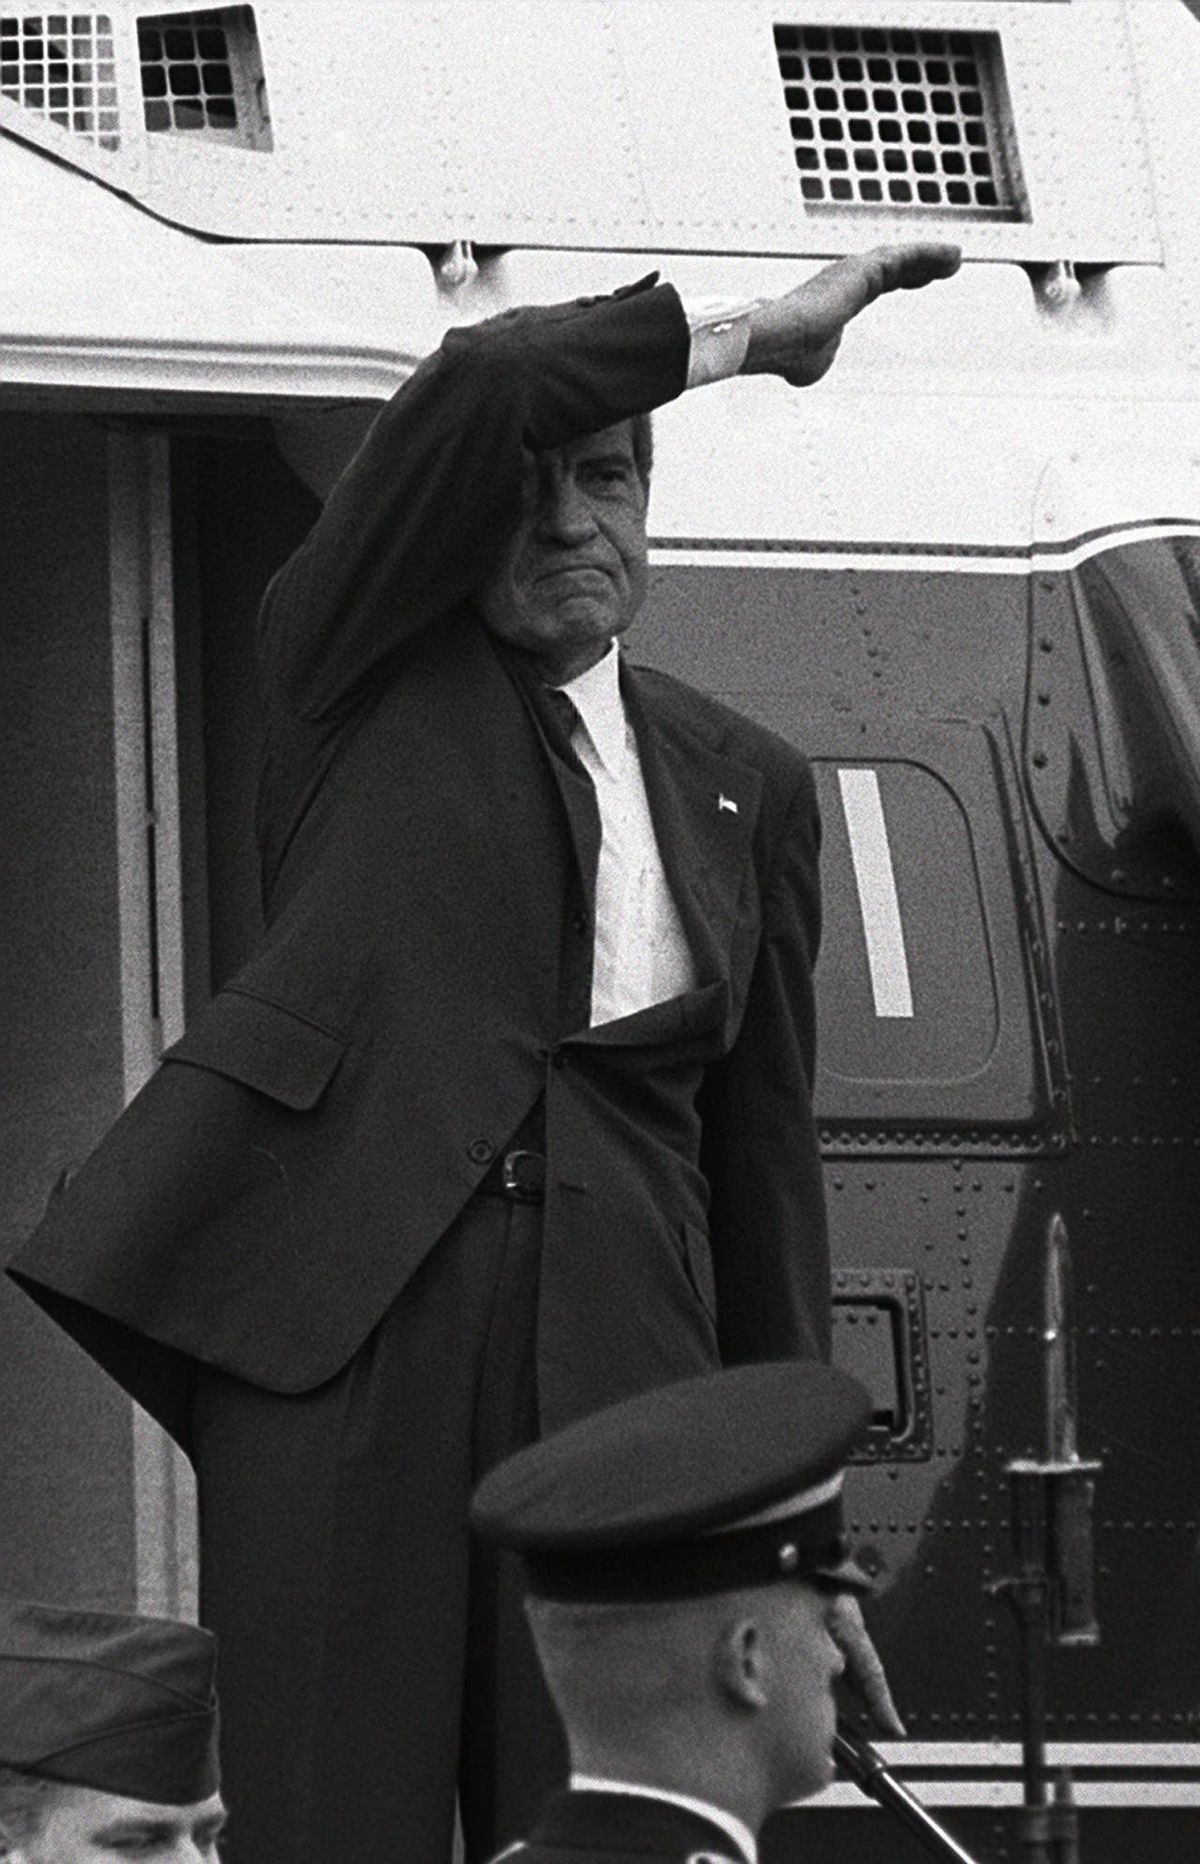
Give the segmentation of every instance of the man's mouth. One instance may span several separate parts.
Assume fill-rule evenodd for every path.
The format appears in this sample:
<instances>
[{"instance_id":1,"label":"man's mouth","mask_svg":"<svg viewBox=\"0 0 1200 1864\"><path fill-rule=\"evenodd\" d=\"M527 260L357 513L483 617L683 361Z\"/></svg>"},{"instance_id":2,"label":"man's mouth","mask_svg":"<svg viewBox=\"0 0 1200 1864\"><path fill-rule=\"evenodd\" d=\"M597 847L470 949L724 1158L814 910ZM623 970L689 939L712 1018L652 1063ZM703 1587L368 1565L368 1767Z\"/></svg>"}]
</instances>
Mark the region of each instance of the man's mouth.
<instances>
[{"instance_id":1,"label":"man's mouth","mask_svg":"<svg viewBox=\"0 0 1200 1864\"><path fill-rule=\"evenodd\" d=\"M538 582L564 577L597 576L610 580L608 571L598 565L590 563L560 564L539 573L535 579Z\"/></svg>"}]
</instances>

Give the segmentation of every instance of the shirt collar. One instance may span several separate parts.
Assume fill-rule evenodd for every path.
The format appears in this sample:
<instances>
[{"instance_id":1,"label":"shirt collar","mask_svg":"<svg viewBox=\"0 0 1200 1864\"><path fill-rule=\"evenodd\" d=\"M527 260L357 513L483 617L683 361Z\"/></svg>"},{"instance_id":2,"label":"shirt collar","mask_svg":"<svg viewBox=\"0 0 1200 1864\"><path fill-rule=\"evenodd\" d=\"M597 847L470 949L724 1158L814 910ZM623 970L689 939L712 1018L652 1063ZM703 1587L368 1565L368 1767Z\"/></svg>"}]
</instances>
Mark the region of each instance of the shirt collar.
<instances>
[{"instance_id":1,"label":"shirt collar","mask_svg":"<svg viewBox=\"0 0 1200 1864\"><path fill-rule=\"evenodd\" d=\"M627 720L620 690L618 645L615 639L603 657L591 667L560 688L573 702L602 764L611 776L620 778L627 751Z\"/></svg>"},{"instance_id":2,"label":"shirt collar","mask_svg":"<svg viewBox=\"0 0 1200 1864\"><path fill-rule=\"evenodd\" d=\"M569 1782L571 1790L625 1795L660 1800L697 1814L727 1834L747 1864L758 1864L757 1842L749 1828L725 1809L691 1796L649 1785L572 1773Z\"/></svg>"}]
</instances>

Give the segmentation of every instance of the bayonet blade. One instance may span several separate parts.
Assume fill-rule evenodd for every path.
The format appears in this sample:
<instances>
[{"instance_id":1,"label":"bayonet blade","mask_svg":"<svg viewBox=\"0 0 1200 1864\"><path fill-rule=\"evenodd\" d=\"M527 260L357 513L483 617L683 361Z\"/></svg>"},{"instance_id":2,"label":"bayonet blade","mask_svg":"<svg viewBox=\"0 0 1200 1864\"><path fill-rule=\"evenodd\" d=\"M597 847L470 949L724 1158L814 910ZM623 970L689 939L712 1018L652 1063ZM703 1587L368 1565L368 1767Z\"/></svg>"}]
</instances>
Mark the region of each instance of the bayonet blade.
<instances>
[{"instance_id":1,"label":"bayonet blade","mask_svg":"<svg viewBox=\"0 0 1200 1864\"><path fill-rule=\"evenodd\" d=\"M1068 1233L1060 1212L1052 1214L1047 1228L1044 1290L1043 1333L1046 1410L1046 1453L1051 1462L1072 1462L1078 1459L1075 1361L1071 1301L1071 1269Z\"/></svg>"}]
</instances>

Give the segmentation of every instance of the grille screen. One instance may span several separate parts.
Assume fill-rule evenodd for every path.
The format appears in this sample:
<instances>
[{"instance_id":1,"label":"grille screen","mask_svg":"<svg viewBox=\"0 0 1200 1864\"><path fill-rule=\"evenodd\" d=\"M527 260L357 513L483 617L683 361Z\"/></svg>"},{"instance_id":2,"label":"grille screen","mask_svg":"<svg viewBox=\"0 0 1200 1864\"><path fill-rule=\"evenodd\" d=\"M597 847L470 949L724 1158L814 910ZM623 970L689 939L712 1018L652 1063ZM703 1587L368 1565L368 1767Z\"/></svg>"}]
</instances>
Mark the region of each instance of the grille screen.
<instances>
[{"instance_id":1,"label":"grille screen","mask_svg":"<svg viewBox=\"0 0 1200 1864\"><path fill-rule=\"evenodd\" d=\"M808 210L868 210L1011 219L1024 217L1014 137L1001 132L1010 120L998 34L783 25L775 26L775 41L803 200Z\"/></svg>"},{"instance_id":2,"label":"grille screen","mask_svg":"<svg viewBox=\"0 0 1200 1864\"><path fill-rule=\"evenodd\" d=\"M138 19L138 35L145 128L152 133L179 133L200 135L253 148L270 147L263 74L252 8L230 7Z\"/></svg>"},{"instance_id":3,"label":"grille screen","mask_svg":"<svg viewBox=\"0 0 1200 1864\"><path fill-rule=\"evenodd\" d=\"M37 16L0 15L0 95L45 117L61 127L109 150L119 147L119 116L110 18L106 15L55 13Z\"/></svg>"}]
</instances>

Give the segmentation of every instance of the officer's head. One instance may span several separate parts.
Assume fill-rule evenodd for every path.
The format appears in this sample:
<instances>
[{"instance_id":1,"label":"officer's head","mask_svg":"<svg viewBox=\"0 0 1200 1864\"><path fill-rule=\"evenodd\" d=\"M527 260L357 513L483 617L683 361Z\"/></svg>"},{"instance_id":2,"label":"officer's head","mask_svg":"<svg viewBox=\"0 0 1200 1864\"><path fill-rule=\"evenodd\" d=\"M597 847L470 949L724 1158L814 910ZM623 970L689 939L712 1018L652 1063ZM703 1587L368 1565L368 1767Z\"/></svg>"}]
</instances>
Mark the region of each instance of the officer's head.
<instances>
[{"instance_id":1,"label":"officer's head","mask_svg":"<svg viewBox=\"0 0 1200 1864\"><path fill-rule=\"evenodd\" d=\"M219 1792L185 1805L163 1805L133 1797L66 1784L8 1769L0 1769L0 1857L8 1864L127 1864L131 1858L150 1860L155 1864L215 1864L226 1813Z\"/></svg>"},{"instance_id":2,"label":"officer's head","mask_svg":"<svg viewBox=\"0 0 1200 1864\"><path fill-rule=\"evenodd\" d=\"M599 659L610 641L628 628L644 600L648 582L646 521L652 446L649 416L640 416L563 446L525 455L521 516L499 564L477 599L491 632L536 657L546 677L560 684Z\"/></svg>"},{"instance_id":3,"label":"officer's head","mask_svg":"<svg viewBox=\"0 0 1200 1864\"><path fill-rule=\"evenodd\" d=\"M0 1599L0 1858L11 1864L93 1864L138 1856L163 1864L211 1864L225 1815L219 1789L213 1639L195 1627L167 1621Z\"/></svg>"},{"instance_id":4,"label":"officer's head","mask_svg":"<svg viewBox=\"0 0 1200 1864\"><path fill-rule=\"evenodd\" d=\"M648 1756L676 1758L675 1786L682 1786L686 1767L694 1793L711 1798L729 1763L742 1774L753 1767L762 1804L778 1806L819 1792L831 1779L835 1711L833 1686L844 1665L830 1626L831 1593L802 1581L673 1601L588 1603L530 1597L526 1605L540 1662L568 1735L573 1769L580 1774L621 1779Z\"/></svg>"},{"instance_id":5,"label":"officer's head","mask_svg":"<svg viewBox=\"0 0 1200 1864\"><path fill-rule=\"evenodd\" d=\"M841 1512L842 1463L865 1426L870 1402L858 1382L825 1365L796 1362L738 1368L679 1383L608 1408L518 1454L490 1474L477 1492L472 1515L478 1530L521 1551L527 1571L529 1616L543 1669L563 1718L577 1774L635 1779L766 1814L772 1808L819 1791L831 1778L835 1714L833 1686L844 1665L833 1631L833 1604L845 1589L866 1590L870 1582L845 1552Z\"/></svg>"}]
</instances>

